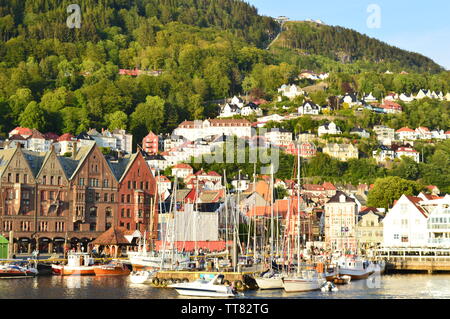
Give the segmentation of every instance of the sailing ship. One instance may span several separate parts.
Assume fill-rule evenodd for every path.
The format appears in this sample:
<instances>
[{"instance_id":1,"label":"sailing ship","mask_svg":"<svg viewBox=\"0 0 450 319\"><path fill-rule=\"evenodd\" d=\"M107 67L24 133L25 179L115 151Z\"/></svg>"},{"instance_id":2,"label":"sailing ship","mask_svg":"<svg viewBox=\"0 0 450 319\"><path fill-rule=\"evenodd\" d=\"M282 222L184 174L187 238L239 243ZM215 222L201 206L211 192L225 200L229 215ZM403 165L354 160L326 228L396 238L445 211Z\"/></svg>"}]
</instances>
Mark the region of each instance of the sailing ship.
<instances>
[{"instance_id":1,"label":"sailing ship","mask_svg":"<svg viewBox=\"0 0 450 319\"><path fill-rule=\"evenodd\" d=\"M305 292L309 291L320 290L321 288L326 282L325 278L320 274L317 271L314 267L308 267L311 269L302 269L302 266L300 258L301 253L300 251L301 239L300 235L301 225L301 218L300 214L301 210L300 205L300 191L301 187L300 168L301 161L300 160L300 152L298 152L297 157L298 164L297 167L298 168L297 175L298 184L297 191L297 218L298 216L297 225L297 270L295 273L289 274L282 279L284 288L286 292Z\"/></svg>"}]
</instances>

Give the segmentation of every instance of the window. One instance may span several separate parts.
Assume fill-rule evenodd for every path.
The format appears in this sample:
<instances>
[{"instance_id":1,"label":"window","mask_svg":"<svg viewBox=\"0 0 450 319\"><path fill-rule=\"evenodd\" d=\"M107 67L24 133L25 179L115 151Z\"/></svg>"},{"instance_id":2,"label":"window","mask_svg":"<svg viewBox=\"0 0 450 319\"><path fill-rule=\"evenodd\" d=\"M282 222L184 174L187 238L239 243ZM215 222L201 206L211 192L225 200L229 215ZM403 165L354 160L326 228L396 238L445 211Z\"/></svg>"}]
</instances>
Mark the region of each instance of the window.
<instances>
[{"instance_id":1,"label":"window","mask_svg":"<svg viewBox=\"0 0 450 319\"><path fill-rule=\"evenodd\" d=\"M74 228L73 226L74 231L80 231L80 226L81 222L77 221L79 222L75 222L74 224Z\"/></svg>"},{"instance_id":2,"label":"window","mask_svg":"<svg viewBox=\"0 0 450 319\"><path fill-rule=\"evenodd\" d=\"M50 185L54 185L54 176L51 176L50 179Z\"/></svg>"},{"instance_id":3,"label":"window","mask_svg":"<svg viewBox=\"0 0 450 319\"><path fill-rule=\"evenodd\" d=\"M97 193L96 191L95 195L95 199L98 203L100 200L100 193Z\"/></svg>"},{"instance_id":4,"label":"window","mask_svg":"<svg viewBox=\"0 0 450 319\"><path fill-rule=\"evenodd\" d=\"M125 216L125 210L123 207L121 210L121 217L124 218Z\"/></svg>"},{"instance_id":5,"label":"window","mask_svg":"<svg viewBox=\"0 0 450 319\"><path fill-rule=\"evenodd\" d=\"M107 202L108 200L108 195L106 192L104 195L104 202Z\"/></svg>"},{"instance_id":6,"label":"window","mask_svg":"<svg viewBox=\"0 0 450 319\"><path fill-rule=\"evenodd\" d=\"M131 213L130 209L127 209L127 218L131 218Z\"/></svg>"},{"instance_id":7,"label":"window","mask_svg":"<svg viewBox=\"0 0 450 319\"><path fill-rule=\"evenodd\" d=\"M131 181L128 181L128 189L131 189Z\"/></svg>"},{"instance_id":8,"label":"window","mask_svg":"<svg viewBox=\"0 0 450 319\"><path fill-rule=\"evenodd\" d=\"M107 218L112 217L112 211L110 207L108 207L107 209L106 207L105 213L105 217Z\"/></svg>"},{"instance_id":9,"label":"window","mask_svg":"<svg viewBox=\"0 0 450 319\"><path fill-rule=\"evenodd\" d=\"M62 179L59 175L58 178L58 185L62 185Z\"/></svg>"},{"instance_id":10,"label":"window","mask_svg":"<svg viewBox=\"0 0 450 319\"><path fill-rule=\"evenodd\" d=\"M90 207L90 217L97 217L97 209L96 207L92 207L91 209Z\"/></svg>"},{"instance_id":11,"label":"window","mask_svg":"<svg viewBox=\"0 0 450 319\"><path fill-rule=\"evenodd\" d=\"M90 223L90 231L96 231L96 223Z\"/></svg>"},{"instance_id":12,"label":"window","mask_svg":"<svg viewBox=\"0 0 450 319\"><path fill-rule=\"evenodd\" d=\"M114 194L111 194L110 197L110 201L113 202L115 201L115 197Z\"/></svg>"},{"instance_id":13,"label":"window","mask_svg":"<svg viewBox=\"0 0 450 319\"><path fill-rule=\"evenodd\" d=\"M111 228L111 223L106 223L105 228L107 230Z\"/></svg>"},{"instance_id":14,"label":"window","mask_svg":"<svg viewBox=\"0 0 450 319\"><path fill-rule=\"evenodd\" d=\"M394 234L394 240L398 240L399 238L399 234Z\"/></svg>"},{"instance_id":15,"label":"window","mask_svg":"<svg viewBox=\"0 0 450 319\"><path fill-rule=\"evenodd\" d=\"M129 194L127 194L127 203L130 203L131 201L131 195Z\"/></svg>"},{"instance_id":16,"label":"window","mask_svg":"<svg viewBox=\"0 0 450 319\"><path fill-rule=\"evenodd\" d=\"M103 183L103 187L106 188L110 187L109 186L109 181L106 179L104 179Z\"/></svg>"},{"instance_id":17,"label":"window","mask_svg":"<svg viewBox=\"0 0 450 319\"><path fill-rule=\"evenodd\" d=\"M16 178L15 181L16 179L16 183L20 183L20 174L16 174Z\"/></svg>"},{"instance_id":18,"label":"window","mask_svg":"<svg viewBox=\"0 0 450 319\"><path fill-rule=\"evenodd\" d=\"M8 173L8 180L7 178L9 184L10 183L12 182L12 178L11 173ZM43 177L45 178L45 176ZM43 180L45 181L45 179ZM45 182L43 183L45 184Z\"/></svg>"},{"instance_id":19,"label":"window","mask_svg":"<svg viewBox=\"0 0 450 319\"><path fill-rule=\"evenodd\" d=\"M27 174L24 174L24 179L23 180L24 184L27 184L28 182Z\"/></svg>"},{"instance_id":20,"label":"window","mask_svg":"<svg viewBox=\"0 0 450 319\"><path fill-rule=\"evenodd\" d=\"M79 178L79 186L84 186L84 178Z\"/></svg>"},{"instance_id":21,"label":"window","mask_svg":"<svg viewBox=\"0 0 450 319\"><path fill-rule=\"evenodd\" d=\"M121 202L124 203L125 201L125 196L123 193L121 196Z\"/></svg>"},{"instance_id":22,"label":"window","mask_svg":"<svg viewBox=\"0 0 450 319\"><path fill-rule=\"evenodd\" d=\"M402 236L402 241L401 239L402 243L406 243L409 242L408 237L409 236Z\"/></svg>"}]
</instances>

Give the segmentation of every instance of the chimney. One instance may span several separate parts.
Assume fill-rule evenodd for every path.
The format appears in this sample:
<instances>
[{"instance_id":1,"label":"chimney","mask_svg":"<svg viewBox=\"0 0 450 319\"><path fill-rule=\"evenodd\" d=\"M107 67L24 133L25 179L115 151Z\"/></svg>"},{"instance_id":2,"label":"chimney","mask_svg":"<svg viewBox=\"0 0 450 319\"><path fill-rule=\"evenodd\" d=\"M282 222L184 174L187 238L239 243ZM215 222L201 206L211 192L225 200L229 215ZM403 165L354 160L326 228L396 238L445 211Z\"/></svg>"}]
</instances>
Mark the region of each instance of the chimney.
<instances>
[{"instance_id":1,"label":"chimney","mask_svg":"<svg viewBox=\"0 0 450 319\"><path fill-rule=\"evenodd\" d=\"M77 151L77 143L75 140L73 143L72 159L76 159L77 153L78 149Z\"/></svg>"}]
</instances>

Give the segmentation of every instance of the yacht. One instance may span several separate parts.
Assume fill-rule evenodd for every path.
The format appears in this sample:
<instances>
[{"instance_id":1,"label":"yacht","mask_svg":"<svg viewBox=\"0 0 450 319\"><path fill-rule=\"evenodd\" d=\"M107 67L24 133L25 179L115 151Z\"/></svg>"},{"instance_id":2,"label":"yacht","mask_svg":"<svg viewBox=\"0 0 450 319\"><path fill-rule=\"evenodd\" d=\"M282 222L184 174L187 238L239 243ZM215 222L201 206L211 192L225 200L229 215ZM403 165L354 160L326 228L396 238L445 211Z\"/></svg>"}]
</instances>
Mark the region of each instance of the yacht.
<instances>
[{"instance_id":1,"label":"yacht","mask_svg":"<svg viewBox=\"0 0 450 319\"><path fill-rule=\"evenodd\" d=\"M219 274L213 277L215 278L209 280L205 279L199 279L193 282L187 283L180 283L174 284L167 286L170 288L174 288L180 295L187 296L202 297L206 297L227 298L234 297L238 294L232 288L223 284L224 279L224 275Z\"/></svg>"},{"instance_id":2,"label":"yacht","mask_svg":"<svg viewBox=\"0 0 450 319\"><path fill-rule=\"evenodd\" d=\"M261 274L261 276L257 276L254 278L259 288L259 289L263 290L276 289L283 289L283 275L272 270Z\"/></svg>"},{"instance_id":3,"label":"yacht","mask_svg":"<svg viewBox=\"0 0 450 319\"><path fill-rule=\"evenodd\" d=\"M16 263L12 263L10 264L0 265L0 278L27 277L33 277L37 275L38 275L38 270L35 268L31 267L31 265L24 266Z\"/></svg>"},{"instance_id":4,"label":"yacht","mask_svg":"<svg viewBox=\"0 0 450 319\"><path fill-rule=\"evenodd\" d=\"M283 286L286 292L304 292L311 291L320 290L326 282L324 278L318 274L316 270L303 270L297 273L296 273L291 276L282 278Z\"/></svg>"}]
</instances>

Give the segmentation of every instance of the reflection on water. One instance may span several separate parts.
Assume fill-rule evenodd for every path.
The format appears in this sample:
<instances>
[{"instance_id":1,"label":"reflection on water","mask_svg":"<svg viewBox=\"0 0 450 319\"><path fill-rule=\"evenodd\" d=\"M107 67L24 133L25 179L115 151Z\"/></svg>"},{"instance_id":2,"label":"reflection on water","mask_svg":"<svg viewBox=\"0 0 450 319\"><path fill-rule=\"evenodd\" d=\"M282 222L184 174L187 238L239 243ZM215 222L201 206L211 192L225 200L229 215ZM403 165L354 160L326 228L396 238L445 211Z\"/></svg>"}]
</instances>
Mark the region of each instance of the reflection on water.
<instances>
[{"instance_id":1,"label":"reflection on water","mask_svg":"<svg viewBox=\"0 0 450 319\"><path fill-rule=\"evenodd\" d=\"M9 298L22 299L42 298L57 299L94 299L98 298L107 299L165 299L182 298L172 289L159 289L148 285L132 284L127 277L68 276L51 276L23 279L0 279L0 298L5 299ZM350 299L375 299L394 298L398 299L407 298L423 299L438 298L450 298L450 275L419 275L390 275L382 276L380 282L369 282L365 280L353 281L349 285L339 286L339 292L331 292L287 293L283 290L267 291L256 291L246 292L244 298L298 298L337 299L341 298Z\"/></svg>"}]
</instances>

